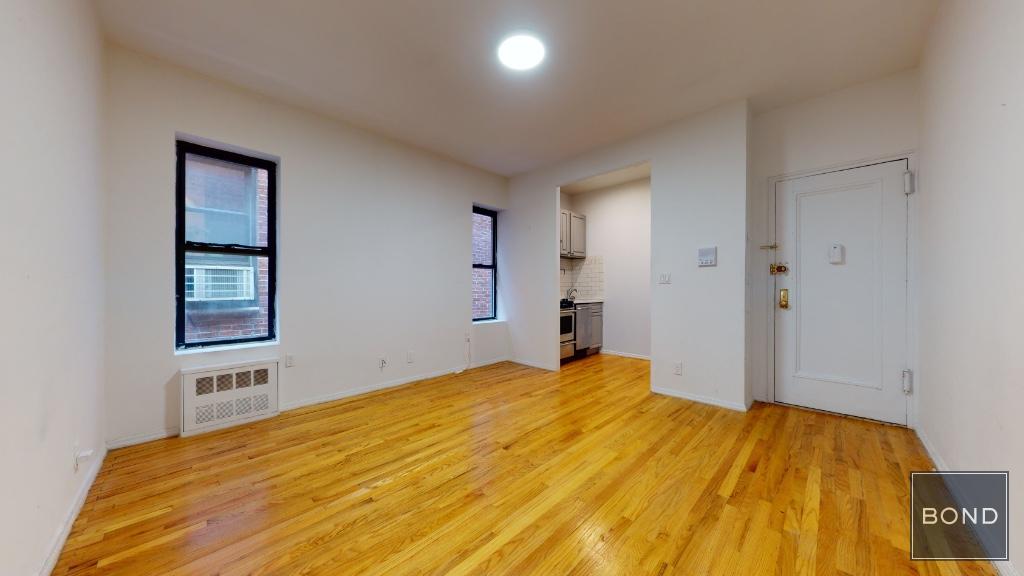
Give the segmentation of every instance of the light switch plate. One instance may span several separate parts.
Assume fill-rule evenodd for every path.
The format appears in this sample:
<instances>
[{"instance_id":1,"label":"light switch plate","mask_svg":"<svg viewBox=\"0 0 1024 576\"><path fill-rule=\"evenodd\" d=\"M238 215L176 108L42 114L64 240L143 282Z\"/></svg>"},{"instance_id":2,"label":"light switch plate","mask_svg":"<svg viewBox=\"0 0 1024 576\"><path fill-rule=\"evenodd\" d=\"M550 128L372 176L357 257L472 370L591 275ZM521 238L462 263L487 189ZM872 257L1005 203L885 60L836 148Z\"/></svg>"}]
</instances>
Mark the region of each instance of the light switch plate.
<instances>
[{"instance_id":1,"label":"light switch plate","mask_svg":"<svg viewBox=\"0 0 1024 576\"><path fill-rule=\"evenodd\" d=\"M698 248L698 253L697 262L699 267L717 266L717 246L713 246L711 247Z\"/></svg>"},{"instance_id":2,"label":"light switch plate","mask_svg":"<svg viewBox=\"0 0 1024 576\"><path fill-rule=\"evenodd\" d=\"M833 243L829 249L829 263L835 265L840 265L845 263L845 246L840 243Z\"/></svg>"},{"instance_id":3,"label":"light switch plate","mask_svg":"<svg viewBox=\"0 0 1024 576\"><path fill-rule=\"evenodd\" d=\"M671 273L664 273L664 272L659 274L658 284L671 284Z\"/></svg>"}]
</instances>

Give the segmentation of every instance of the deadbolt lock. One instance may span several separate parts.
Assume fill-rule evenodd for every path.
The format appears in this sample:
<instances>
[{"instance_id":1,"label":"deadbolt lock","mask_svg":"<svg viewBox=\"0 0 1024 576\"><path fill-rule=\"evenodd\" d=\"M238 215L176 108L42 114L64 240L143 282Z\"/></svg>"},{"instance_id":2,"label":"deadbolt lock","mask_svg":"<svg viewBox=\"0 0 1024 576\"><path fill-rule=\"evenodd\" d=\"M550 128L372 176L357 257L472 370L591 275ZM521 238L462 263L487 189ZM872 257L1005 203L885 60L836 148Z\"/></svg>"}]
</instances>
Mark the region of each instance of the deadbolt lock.
<instances>
[{"instance_id":1,"label":"deadbolt lock","mask_svg":"<svg viewBox=\"0 0 1024 576\"><path fill-rule=\"evenodd\" d=\"M789 289L779 289L778 307L781 309L790 309L789 293Z\"/></svg>"},{"instance_id":2,"label":"deadbolt lock","mask_svg":"<svg viewBox=\"0 0 1024 576\"><path fill-rule=\"evenodd\" d=\"M779 263L771 263L770 266L770 275L786 274L789 270L787 264Z\"/></svg>"}]
</instances>

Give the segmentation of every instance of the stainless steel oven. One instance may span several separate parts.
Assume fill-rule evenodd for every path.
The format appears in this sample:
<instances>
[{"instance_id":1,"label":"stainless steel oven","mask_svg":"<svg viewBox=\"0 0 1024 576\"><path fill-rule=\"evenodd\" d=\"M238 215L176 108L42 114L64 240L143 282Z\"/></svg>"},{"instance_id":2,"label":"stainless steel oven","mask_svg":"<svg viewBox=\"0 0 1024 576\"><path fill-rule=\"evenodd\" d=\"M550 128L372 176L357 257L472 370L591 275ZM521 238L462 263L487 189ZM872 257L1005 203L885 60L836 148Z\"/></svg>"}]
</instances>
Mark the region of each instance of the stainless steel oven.
<instances>
[{"instance_id":1,"label":"stainless steel oven","mask_svg":"<svg viewBox=\"0 0 1024 576\"><path fill-rule=\"evenodd\" d=\"M576 340L575 339L575 310L560 310L560 342L564 343Z\"/></svg>"},{"instance_id":2,"label":"stainless steel oven","mask_svg":"<svg viewBox=\"0 0 1024 576\"><path fill-rule=\"evenodd\" d=\"M560 310L560 357L565 358L575 353L575 310L569 309Z\"/></svg>"}]
</instances>

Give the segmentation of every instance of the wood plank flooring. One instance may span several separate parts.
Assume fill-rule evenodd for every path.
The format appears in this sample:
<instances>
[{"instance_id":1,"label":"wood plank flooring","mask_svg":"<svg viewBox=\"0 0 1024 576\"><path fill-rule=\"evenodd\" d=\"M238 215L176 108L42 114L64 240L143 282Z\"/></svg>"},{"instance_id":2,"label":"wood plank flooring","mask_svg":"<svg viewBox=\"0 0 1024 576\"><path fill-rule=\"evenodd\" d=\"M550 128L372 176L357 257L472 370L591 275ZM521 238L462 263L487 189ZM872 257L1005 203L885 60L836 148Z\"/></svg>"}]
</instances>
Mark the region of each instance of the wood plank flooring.
<instances>
[{"instance_id":1,"label":"wood plank flooring","mask_svg":"<svg viewBox=\"0 0 1024 576\"><path fill-rule=\"evenodd\" d=\"M67 542L54 574L276 574L518 574L757 574L923 574L995 574L990 564L910 562L908 550L908 473L932 467L914 434L906 429L761 403L746 414L649 393L646 361L600 355L566 365L558 374L506 363L294 411L255 424L188 439L166 439L110 452Z\"/></svg>"}]
</instances>

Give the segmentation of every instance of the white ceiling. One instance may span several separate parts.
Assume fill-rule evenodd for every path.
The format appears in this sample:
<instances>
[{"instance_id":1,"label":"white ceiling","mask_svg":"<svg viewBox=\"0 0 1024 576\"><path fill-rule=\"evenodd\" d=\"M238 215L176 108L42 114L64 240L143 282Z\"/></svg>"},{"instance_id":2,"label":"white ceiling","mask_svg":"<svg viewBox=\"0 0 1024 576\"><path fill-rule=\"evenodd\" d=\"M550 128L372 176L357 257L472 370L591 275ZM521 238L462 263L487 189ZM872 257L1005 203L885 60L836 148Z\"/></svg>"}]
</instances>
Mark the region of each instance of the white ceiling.
<instances>
[{"instance_id":1,"label":"white ceiling","mask_svg":"<svg viewBox=\"0 0 1024 576\"><path fill-rule=\"evenodd\" d=\"M572 195L598 190L651 177L651 165L648 161L593 176L564 185L559 188L560 192Z\"/></svg>"},{"instance_id":2,"label":"white ceiling","mask_svg":"<svg viewBox=\"0 0 1024 576\"><path fill-rule=\"evenodd\" d=\"M517 174L625 138L729 100L749 97L756 110L767 109L915 66L935 7L933 0L306 0L98 0L106 33L119 43L500 174ZM531 30L547 44L547 58L540 68L526 73L505 70L496 62L495 47L509 32Z\"/></svg>"}]
</instances>

